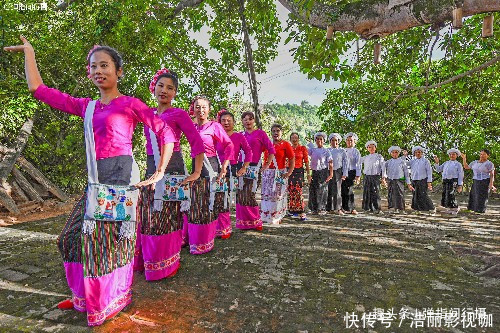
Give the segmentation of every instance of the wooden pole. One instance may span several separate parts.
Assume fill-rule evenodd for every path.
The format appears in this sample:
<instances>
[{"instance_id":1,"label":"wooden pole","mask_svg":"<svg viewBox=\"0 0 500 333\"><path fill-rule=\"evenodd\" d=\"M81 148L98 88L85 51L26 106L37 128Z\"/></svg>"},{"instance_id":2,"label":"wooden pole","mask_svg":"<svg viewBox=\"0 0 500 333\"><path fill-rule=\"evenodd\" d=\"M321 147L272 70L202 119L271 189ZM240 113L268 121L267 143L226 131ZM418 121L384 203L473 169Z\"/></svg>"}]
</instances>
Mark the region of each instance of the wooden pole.
<instances>
[{"instance_id":1,"label":"wooden pole","mask_svg":"<svg viewBox=\"0 0 500 333\"><path fill-rule=\"evenodd\" d=\"M374 64L380 64L381 62L381 53L382 45L378 42L377 41L374 45Z\"/></svg>"},{"instance_id":2,"label":"wooden pole","mask_svg":"<svg viewBox=\"0 0 500 333\"><path fill-rule=\"evenodd\" d=\"M20 214L20 211L14 201L4 188L0 185L0 203L10 212L16 214Z\"/></svg>"},{"instance_id":3,"label":"wooden pole","mask_svg":"<svg viewBox=\"0 0 500 333\"><path fill-rule=\"evenodd\" d=\"M453 19L452 21L452 25L454 29L458 29L463 27L463 21L462 23L463 13L461 6L460 8L457 8L453 9L452 14Z\"/></svg>"},{"instance_id":4,"label":"wooden pole","mask_svg":"<svg viewBox=\"0 0 500 333\"><path fill-rule=\"evenodd\" d=\"M20 156L17 161L17 164L27 173L35 180L55 196L61 200L66 202L70 198L61 190L54 184L49 180L37 169L28 161L22 156Z\"/></svg>"},{"instance_id":5,"label":"wooden pole","mask_svg":"<svg viewBox=\"0 0 500 333\"><path fill-rule=\"evenodd\" d=\"M19 198L21 202L25 202L29 201L29 199L21 188L17 181L13 180L11 184L12 188L12 192ZM14 166L13 171L15 168Z\"/></svg>"},{"instance_id":6,"label":"wooden pole","mask_svg":"<svg viewBox=\"0 0 500 333\"><path fill-rule=\"evenodd\" d=\"M38 202L42 202L44 201L40 195L32 186L29 182L24 176L17 168L18 167L14 167L12 170L12 174L22 190L24 191L31 200Z\"/></svg>"},{"instance_id":7,"label":"wooden pole","mask_svg":"<svg viewBox=\"0 0 500 333\"><path fill-rule=\"evenodd\" d=\"M483 39L484 38L492 37L493 35L494 30L493 27L494 16L492 15L488 15L483 18L482 35Z\"/></svg>"},{"instance_id":8,"label":"wooden pole","mask_svg":"<svg viewBox=\"0 0 500 333\"><path fill-rule=\"evenodd\" d=\"M327 26L327 31L326 38L327 40L331 40L333 38L334 30L333 26Z\"/></svg>"}]
</instances>

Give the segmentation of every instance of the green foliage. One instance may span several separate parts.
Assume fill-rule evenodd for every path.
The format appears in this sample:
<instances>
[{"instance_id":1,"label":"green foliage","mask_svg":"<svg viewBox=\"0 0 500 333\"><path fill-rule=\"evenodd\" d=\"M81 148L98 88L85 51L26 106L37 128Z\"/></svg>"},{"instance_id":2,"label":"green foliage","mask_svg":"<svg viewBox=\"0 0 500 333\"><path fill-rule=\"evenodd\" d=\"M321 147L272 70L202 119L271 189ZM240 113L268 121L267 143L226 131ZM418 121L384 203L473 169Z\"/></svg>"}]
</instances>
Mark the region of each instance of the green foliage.
<instances>
[{"instance_id":1,"label":"green foliage","mask_svg":"<svg viewBox=\"0 0 500 333\"><path fill-rule=\"evenodd\" d=\"M228 85L239 83L239 79L231 72L235 69L246 69L245 60L240 57L241 41L241 22L237 11L227 11L237 5L238 1L226 1L226 6L218 1L207 1L207 5L184 9L179 15L173 17L174 9L181 0L167 2L127 0L118 2L105 0L85 1L72 2L66 10L59 10L54 2L48 2L48 11L26 11L6 10L1 12L0 23L1 46L19 44L19 34L25 35L32 44L36 52L38 66L45 84L75 96L98 98L98 91L86 77L86 55L94 44L109 45L120 51L124 60L124 77L118 87L123 94L136 96L152 106L156 104L148 89L150 79L159 68L166 67L177 72L181 81L174 106L186 108L195 93L201 92L213 101L214 111L228 104ZM2 49L0 60L0 143L10 145L24 121L31 116L35 121L33 132L24 154L50 178L70 191L81 190L85 183L86 172L82 123L81 119L53 110L30 97L24 78L24 57L19 54L6 54ZM245 13L251 36L256 44L254 54L257 71L264 72L267 62L275 57L279 24L275 16L274 2L269 0L247 2ZM206 48L202 46L190 35L190 31L199 31L204 24L212 29L210 43L219 45L218 50L222 55L221 61L210 59ZM145 166L144 141L140 125L134 135L135 156Z\"/></svg>"},{"instance_id":2,"label":"green foliage","mask_svg":"<svg viewBox=\"0 0 500 333\"><path fill-rule=\"evenodd\" d=\"M286 103L284 104L273 103L264 105L262 112L262 129L267 132L270 137L271 126L276 123L282 125L283 129L283 138L289 141L289 136L293 131L299 134L300 140L303 144L307 143L307 140L312 138L321 128L322 122L318 115L318 107L311 105L306 101L302 101L300 105ZM242 112L252 110L251 104L238 101L234 101L231 111L235 113L236 123L235 130L240 131L244 130L239 119Z\"/></svg>"},{"instance_id":3,"label":"green foliage","mask_svg":"<svg viewBox=\"0 0 500 333\"><path fill-rule=\"evenodd\" d=\"M327 131L345 133L352 130L358 133L361 143L374 138L379 144L379 151L385 154L388 147L394 144L407 148L421 143L442 160L447 159L446 150L456 146L468 154L470 160L476 159L480 150L487 146L493 153L490 159L498 166L500 162L499 150L500 134L498 123L500 119L500 100L499 96L500 68L499 62L482 71L431 90L416 89L423 86L436 84L475 68L497 56L500 49L500 32L499 15L495 13L495 36L487 39L481 39L481 27L484 14L471 17L465 20L463 29L458 30L442 29L434 47L436 33L432 27L424 26L400 32L378 40L383 46L383 63L377 66L373 62L373 45L376 41L359 41L360 48L356 48L356 37L351 33L336 32L332 42L326 42L324 30L308 26L294 19L289 19L289 39L301 43L293 54L302 71L312 78L327 81L333 79L341 82L343 86L328 91L325 99L319 109L319 114ZM431 48L434 55L433 60L429 62Z\"/></svg>"}]
</instances>

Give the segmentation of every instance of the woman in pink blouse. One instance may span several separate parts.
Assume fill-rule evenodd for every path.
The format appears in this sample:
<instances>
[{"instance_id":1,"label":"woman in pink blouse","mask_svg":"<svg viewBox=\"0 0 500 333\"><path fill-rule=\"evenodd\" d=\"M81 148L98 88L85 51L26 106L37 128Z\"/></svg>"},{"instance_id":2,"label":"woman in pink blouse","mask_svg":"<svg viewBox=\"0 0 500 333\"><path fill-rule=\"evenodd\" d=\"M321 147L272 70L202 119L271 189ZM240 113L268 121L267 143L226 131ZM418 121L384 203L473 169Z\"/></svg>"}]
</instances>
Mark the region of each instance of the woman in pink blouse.
<instances>
[{"instance_id":1,"label":"woman in pink blouse","mask_svg":"<svg viewBox=\"0 0 500 333\"><path fill-rule=\"evenodd\" d=\"M155 200L155 191L161 190L158 183L155 188L150 186L141 190L141 220L139 224L136 246L136 255L134 261L134 270L145 271L146 280L157 280L175 275L180 266L180 254L182 242L182 235L184 212L189 212L189 202ZM169 175L186 175L185 166L180 147L181 134L185 135L191 147L191 155L195 160L194 172L186 178L182 184L186 184L184 190L189 191L187 182L191 182L199 178L201 173L204 155L204 149L203 142L193 123L185 110L172 107L172 100L176 95L178 87L178 79L175 73L166 69L160 69L150 82L150 90L156 97L159 106L152 110L172 128L176 140L172 157L165 171ZM147 166L146 177L155 171L158 157L158 138L152 138L150 128L144 125L144 133L146 138Z\"/></svg>"},{"instance_id":2,"label":"woman in pink blouse","mask_svg":"<svg viewBox=\"0 0 500 333\"><path fill-rule=\"evenodd\" d=\"M229 201L225 192L211 192L210 188L217 180L221 185L225 183L225 177L227 168L233 155L233 143L219 123L208 120L210 109L210 103L207 97L201 96L196 96L193 103L196 120L195 126L203 141L205 152L205 160L200 179L194 182L192 188L192 192L190 214L187 231L188 231L188 238L191 254L201 254L209 252L213 249L217 226L220 220L225 219L229 210ZM215 145L219 145L224 155L224 160L219 162Z\"/></svg>"},{"instance_id":3,"label":"woman in pink blouse","mask_svg":"<svg viewBox=\"0 0 500 333\"><path fill-rule=\"evenodd\" d=\"M234 126L235 122L234 115L230 112L224 111L219 113L218 118L224 129L234 145L234 154L230 157L231 169L226 175L227 179L231 184L230 177L233 177L233 185L235 177L239 177L244 175L250 163L252 156L252 152L250 147L243 134L234 131ZM231 229L230 213L228 212L224 214L224 219L219 221L219 225L217 229L217 235L224 239L229 238L231 234L232 228ZM224 152L221 145L217 145L217 149L220 160L225 160ZM243 151L244 156L243 163L238 163L240 151ZM229 191L233 191L233 189L229 187Z\"/></svg>"},{"instance_id":4,"label":"woman in pink blouse","mask_svg":"<svg viewBox=\"0 0 500 333\"><path fill-rule=\"evenodd\" d=\"M118 80L123 74L121 57L114 49L104 46L95 46L88 54L88 75L100 92L100 97L92 111L91 98L76 98L44 85L38 71L33 46L22 36L23 45L5 47L5 51L24 52L26 76L29 90L33 93L34 97L56 109L84 118L86 112L93 112L91 124L95 149L96 168L99 183L114 185L129 185L133 174L132 135L138 122L142 122L152 129L159 139L161 147L161 157L155 172L148 180L134 184L139 187L154 183L161 179L172 154L175 138L171 128L159 118L140 100L120 93L117 86ZM132 268L135 240L135 221L121 221L83 220L83 213L87 203L85 194L77 204L70 215L58 240L58 245L64 260L64 266L68 283L73 295L72 299L61 302L58 307L62 309L74 308L79 311L86 312L89 326L99 325L119 312L131 302Z\"/></svg>"},{"instance_id":5,"label":"woman in pink blouse","mask_svg":"<svg viewBox=\"0 0 500 333\"><path fill-rule=\"evenodd\" d=\"M255 128L255 115L251 112L244 112L241 117L242 122L245 130L243 134L252 150L252 157L250 163L250 167L261 169L253 174L254 178L250 177L244 177L243 182L243 189L238 191L236 201L236 227L240 229L251 229L262 230L262 224L260 208L256 200L255 196L257 185L258 172L262 172L268 169L275 153L275 148L267 135L263 130ZM265 164L261 166L261 156L264 151L270 153L269 158Z\"/></svg>"}]
</instances>

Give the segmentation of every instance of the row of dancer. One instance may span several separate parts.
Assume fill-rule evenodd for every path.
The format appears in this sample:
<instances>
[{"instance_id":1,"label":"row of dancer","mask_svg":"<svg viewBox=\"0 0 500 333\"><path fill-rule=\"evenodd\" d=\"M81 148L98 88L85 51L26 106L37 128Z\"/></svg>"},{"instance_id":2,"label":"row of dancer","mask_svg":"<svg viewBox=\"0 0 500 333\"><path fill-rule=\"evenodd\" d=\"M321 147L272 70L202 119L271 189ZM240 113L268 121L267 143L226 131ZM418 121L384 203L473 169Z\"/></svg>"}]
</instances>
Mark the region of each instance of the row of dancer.
<instances>
[{"instance_id":1,"label":"row of dancer","mask_svg":"<svg viewBox=\"0 0 500 333\"><path fill-rule=\"evenodd\" d=\"M230 190L236 189L236 228L262 230L262 222L278 223L287 210L287 180L294 174L295 154L290 144L283 140L281 126L275 124L271 130L273 143L264 131L255 128L255 117L250 111L242 115L244 133L234 133L234 116L229 113L221 114L220 123L209 120L210 102L206 97L198 96L193 102L194 123L185 110L173 108L171 103L177 92L178 80L174 72L163 69L153 77L149 88L159 102L157 108L150 108L137 98L123 95L118 88L119 78L123 76L122 59L116 50L105 46L97 46L90 50L87 59L87 75L99 90L100 98L96 102L89 98L76 98L44 85L37 67L34 49L25 38L20 37L24 44L5 48L6 52L24 52L26 77L29 89L33 96L52 107L83 118L89 179L87 188L69 216L58 240L68 284L72 292L72 298L57 305L63 309L73 308L86 313L89 326L99 325L119 312L131 302L133 269L145 271L146 280L156 280L174 275L180 264L180 248L183 242L188 244L191 254L204 254L213 248L215 235L226 238L231 234L228 189L222 186L216 191L213 183L234 182L238 178L238 185L230 186ZM138 122L143 122L148 145L147 180L140 181L138 168L132 154L132 135ZM179 200L164 200L166 177L184 175L180 188L190 195L189 205ZM180 150L180 138L183 132L190 143L193 170L188 174ZM255 197L258 173L262 173L262 201L260 206ZM354 213L354 199L351 188L347 187L347 211ZM349 169L347 178L356 179L357 172ZM260 157L266 151L264 162Z\"/></svg>"},{"instance_id":2,"label":"row of dancer","mask_svg":"<svg viewBox=\"0 0 500 333\"><path fill-rule=\"evenodd\" d=\"M87 55L87 75L99 90L100 98L95 101L90 98L77 98L45 85L39 72L33 47L22 35L23 44L4 48L7 52L24 52L26 77L29 90L35 98L54 108L83 118L88 175L88 186L69 216L57 242L63 259L65 271L72 298L57 304L60 309L74 309L86 313L88 325L95 326L114 316L131 302L133 270L144 271L147 280L156 280L175 275L180 265L180 250L183 243L187 243L191 254L203 254L213 249L215 235L226 238L231 234L228 191L224 184L228 174L240 176L236 198L236 228L262 230L261 210L255 196L258 174L263 173L269 178L274 177L277 170L268 170L274 159L275 148L265 132L255 128L255 116L250 112L242 115L245 133L234 133L234 116L229 113L220 116L222 124L209 120L210 102L205 96L197 96L192 103L194 123L186 111L171 107L178 88L178 77L166 68L158 71L149 86L158 103L157 108L150 108L139 99L124 95L118 90L118 81L124 75L122 58L114 48L96 45ZM144 123L144 132L147 142L147 180L139 181L139 170L132 153L132 136L138 122ZM189 194L189 201L165 199L168 181L181 176L183 181L178 184L178 199ZM183 133L191 146L192 170L188 174L180 149L180 138ZM261 153L268 151L268 159L262 164ZM244 151L240 164L238 158L240 149ZM272 197L266 201L272 206Z\"/></svg>"},{"instance_id":3,"label":"row of dancer","mask_svg":"<svg viewBox=\"0 0 500 333\"><path fill-rule=\"evenodd\" d=\"M402 151L400 147L394 145L387 150L392 157L386 161L382 155L377 153L377 142L369 141L364 145L369 154L363 156L355 146L358 139L356 133L349 133L344 136L347 144L347 149L338 148L342 138L337 132L329 136L331 148L323 147L327 137L325 133L320 132L315 135L316 147L310 142L300 155L306 164L308 152L311 160L312 179L310 179L309 208L313 213L324 214L329 210L343 216L346 211L357 215L354 205L353 185L359 183L363 173L363 188L362 207L364 211L381 213L380 185L388 186L388 211L405 212L404 192L406 184L413 193L411 206L414 211L427 211L431 214L435 214L435 207L428 194L432 187L432 167L430 161L424 157L424 147L416 146L412 148L413 159L408 158L407 152L403 150L403 157L399 157ZM434 171L442 173L443 187L441 206L447 208L447 212L456 215L460 209L455 194L462 191L464 175L463 169L473 169L473 183L469 197L468 210L484 214L486 208L489 191L496 191L494 185L494 164L489 160L490 152L487 148L481 151L479 160L467 163L465 154L461 154L457 148L447 150L450 160L440 165L438 157L434 157ZM296 215L298 206L299 213L303 214L301 196L296 195L298 186L292 183L289 188L291 198L298 198L298 202L293 204L289 208L291 215ZM297 141L297 134L293 133L291 137L292 142ZM456 160L460 155L463 160L463 165ZM295 142L296 150L301 151L300 146Z\"/></svg>"}]
</instances>

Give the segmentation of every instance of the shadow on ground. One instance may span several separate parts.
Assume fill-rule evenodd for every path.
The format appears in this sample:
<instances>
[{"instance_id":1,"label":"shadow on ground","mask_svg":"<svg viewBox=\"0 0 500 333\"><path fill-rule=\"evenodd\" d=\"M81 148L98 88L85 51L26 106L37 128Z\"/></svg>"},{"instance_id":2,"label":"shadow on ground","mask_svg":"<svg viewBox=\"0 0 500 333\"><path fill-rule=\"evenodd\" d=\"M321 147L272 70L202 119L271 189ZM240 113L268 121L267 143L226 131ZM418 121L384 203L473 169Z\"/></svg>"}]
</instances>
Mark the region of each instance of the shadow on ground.
<instances>
[{"instance_id":1,"label":"shadow on ground","mask_svg":"<svg viewBox=\"0 0 500 333\"><path fill-rule=\"evenodd\" d=\"M367 328L346 328L345 312L361 314L377 308L399 310L404 307L409 309L440 308L484 308L493 318L493 328L463 328L461 324L455 328L411 328L409 322L394 321L392 329L376 324L370 332L497 332L500 318L500 248L499 244L500 214L500 200L490 200L488 213L483 216L460 212L459 217L416 215L367 215L340 217L332 215L311 217L305 222L287 218L277 227L266 227L263 232L235 230L230 240L217 240L214 252L201 256L191 256L184 248L181 254L181 270L172 279L146 283L143 275L135 274L133 303L112 320L93 330L97 332L340 332L369 332ZM61 261L54 241L63 226L65 216L24 223L0 229L0 331L25 331L70 332L89 331L84 314L58 310L54 305L69 296Z\"/></svg>"}]
</instances>

